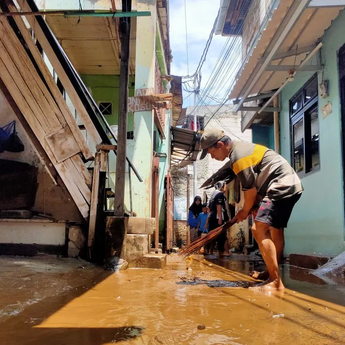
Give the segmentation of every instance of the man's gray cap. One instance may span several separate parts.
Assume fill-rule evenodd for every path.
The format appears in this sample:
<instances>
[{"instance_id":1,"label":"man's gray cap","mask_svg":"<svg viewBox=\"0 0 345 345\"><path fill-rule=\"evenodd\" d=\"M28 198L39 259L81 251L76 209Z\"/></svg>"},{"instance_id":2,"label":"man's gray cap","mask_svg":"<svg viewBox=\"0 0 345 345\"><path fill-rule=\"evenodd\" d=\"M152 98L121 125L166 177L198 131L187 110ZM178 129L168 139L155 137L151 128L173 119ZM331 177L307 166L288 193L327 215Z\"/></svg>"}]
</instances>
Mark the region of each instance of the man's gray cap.
<instances>
[{"instance_id":1,"label":"man's gray cap","mask_svg":"<svg viewBox=\"0 0 345 345\"><path fill-rule=\"evenodd\" d=\"M199 160L204 159L208 152L208 150L211 146L215 144L224 136L224 132L222 130L218 129L208 129L210 130L205 130L201 137L200 141L201 149L203 150Z\"/></svg>"}]
</instances>

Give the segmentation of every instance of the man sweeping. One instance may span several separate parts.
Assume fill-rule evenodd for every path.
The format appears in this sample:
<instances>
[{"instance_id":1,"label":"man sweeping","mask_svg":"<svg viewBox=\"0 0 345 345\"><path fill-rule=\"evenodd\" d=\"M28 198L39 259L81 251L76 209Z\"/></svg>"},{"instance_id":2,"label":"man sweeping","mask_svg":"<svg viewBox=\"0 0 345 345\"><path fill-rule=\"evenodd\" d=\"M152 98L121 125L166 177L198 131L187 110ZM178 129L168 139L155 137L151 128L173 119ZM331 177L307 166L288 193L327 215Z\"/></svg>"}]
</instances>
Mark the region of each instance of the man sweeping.
<instances>
[{"instance_id":1,"label":"man sweeping","mask_svg":"<svg viewBox=\"0 0 345 345\"><path fill-rule=\"evenodd\" d=\"M301 196L303 189L299 178L294 170L284 158L271 149L257 144L231 140L223 131L216 129L205 130L201 138L202 159L209 153L213 159L223 161L228 157L230 161L230 166L240 181L244 192L244 201L243 208L236 215L237 222L245 221L257 200L261 200L260 206L257 212L252 230L253 235L258 244L268 272L268 279L261 284L260 288L266 290L272 289L283 290L284 286L281 280L278 267L278 262L283 255L284 243L284 236L283 229L287 227L287 224L294 206Z\"/></svg>"}]
</instances>

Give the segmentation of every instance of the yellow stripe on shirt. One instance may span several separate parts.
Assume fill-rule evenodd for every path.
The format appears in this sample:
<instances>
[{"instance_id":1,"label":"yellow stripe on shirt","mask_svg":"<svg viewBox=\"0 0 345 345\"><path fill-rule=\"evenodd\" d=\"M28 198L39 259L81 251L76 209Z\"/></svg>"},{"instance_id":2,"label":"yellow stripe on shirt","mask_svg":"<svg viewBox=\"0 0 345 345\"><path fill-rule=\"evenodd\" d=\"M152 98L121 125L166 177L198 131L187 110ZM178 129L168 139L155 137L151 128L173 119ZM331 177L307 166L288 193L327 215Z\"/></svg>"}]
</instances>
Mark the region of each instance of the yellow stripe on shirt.
<instances>
[{"instance_id":1,"label":"yellow stripe on shirt","mask_svg":"<svg viewBox=\"0 0 345 345\"><path fill-rule=\"evenodd\" d=\"M235 162L234 162L233 166L233 170L236 175L240 172L252 166L254 166L258 164L262 161L263 157L267 150L267 147L265 147L261 145L256 144L254 148L254 149L253 153L245 157L241 158Z\"/></svg>"}]
</instances>

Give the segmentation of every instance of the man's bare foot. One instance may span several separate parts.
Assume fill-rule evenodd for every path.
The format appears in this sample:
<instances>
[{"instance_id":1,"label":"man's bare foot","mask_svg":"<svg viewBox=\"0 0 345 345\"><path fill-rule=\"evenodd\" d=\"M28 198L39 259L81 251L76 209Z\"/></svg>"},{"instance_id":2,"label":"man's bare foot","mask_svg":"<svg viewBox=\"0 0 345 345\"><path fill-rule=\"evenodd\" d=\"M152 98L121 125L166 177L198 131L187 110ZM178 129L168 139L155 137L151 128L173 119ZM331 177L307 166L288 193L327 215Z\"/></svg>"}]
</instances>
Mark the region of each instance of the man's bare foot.
<instances>
[{"instance_id":1,"label":"man's bare foot","mask_svg":"<svg viewBox=\"0 0 345 345\"><path fill-rule=\"evenodd\" d=\"M264 282L254 287L250 287L249 289L256 291L264 291L262 292L269 291L284 291L285 288L280 278L275 280L267 280Z\"/></svg>"},{"instance_id":2,"label":"man's bare foot","mask_svg":"<svg viewBox=\"0 0 345 345\"><path fill-rule=\"evenodd\" d=\"M267 281L265 280L269 279L269 275L267 270L261 272L255 271L251 272L250 275L253 278L258 280L262 280Z\"/></svg>"}]
</instances>

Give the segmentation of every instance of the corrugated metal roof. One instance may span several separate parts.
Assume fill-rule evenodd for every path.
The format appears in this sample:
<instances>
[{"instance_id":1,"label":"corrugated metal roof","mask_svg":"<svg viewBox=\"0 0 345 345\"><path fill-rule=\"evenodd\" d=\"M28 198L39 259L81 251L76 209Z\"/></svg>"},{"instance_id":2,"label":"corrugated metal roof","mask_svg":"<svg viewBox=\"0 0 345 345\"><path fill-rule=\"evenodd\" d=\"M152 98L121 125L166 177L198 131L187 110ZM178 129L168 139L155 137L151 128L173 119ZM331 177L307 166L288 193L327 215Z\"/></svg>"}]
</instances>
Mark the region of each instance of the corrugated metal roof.
<instances>
[{"instance_id":1,"label":"corrugated metal roof","mask_svg":"<svg viewBox=\"0 0 345 345\"><path fill-rule=\"evenodd\" d=\"M309 46L317 43L323 35L326 29L330 26L332 21L336 18L343 7L331 7L327 8L309 8L304 11L293 28L290 32L280 48L281 53L295 48L296 46L303 47ZM266 29L262 35L246 64L244 65L232 90L229 97L231 99L241 98L244 92L244 87L249 78L252 74L255 68L260 62L260 58L266 53L266 49L273 35L277 30L288 9L286 6L279 6L273 15ZM252 90L250 90L250 94L264 93L273 90L278 89L287 78L287 72L279 72L265 71L257 82ZM277 65L294 65L298 66L308 53L303 53L296 57L294 56L279 60L275 60L272 64Z\"/></svg>"},{"instance_id":2,"label":"corrugated metal roof","mask_svg":"<svg viewBox=\"0 0 345 345\"><path fill-rule=\"evenodd\" d=\"M174 127L171 127L172 138L171 143L172 143L171 164L173 166L177 166L182 167L186 166L190 164L196 160L200 150L200 135L202 134L186 129Z\"/></svg>"}]
</instances>

